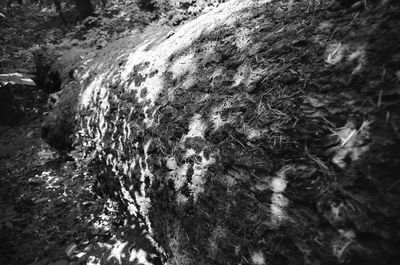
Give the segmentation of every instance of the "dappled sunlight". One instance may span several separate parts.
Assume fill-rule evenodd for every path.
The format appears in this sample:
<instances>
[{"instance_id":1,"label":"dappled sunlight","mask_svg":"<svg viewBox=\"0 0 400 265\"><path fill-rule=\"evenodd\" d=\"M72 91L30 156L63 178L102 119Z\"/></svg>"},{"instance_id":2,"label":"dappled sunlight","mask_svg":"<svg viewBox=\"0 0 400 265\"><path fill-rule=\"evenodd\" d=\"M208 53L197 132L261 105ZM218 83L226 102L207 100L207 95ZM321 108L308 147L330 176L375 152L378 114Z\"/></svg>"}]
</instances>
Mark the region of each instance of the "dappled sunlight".
<instances>
[{"instance_id":1,"label":"dappled sunlight","mask_svg":"<svg viewBox=\"0 0 400 265\"><path fill-rule=\"evenodd\" d=\"M101 259L95 256L89 256L87 261L86 262L87 265L101 265Z\"/></svg>"},{"instance_id":2,"label":"dappled sunlight","mask_svg":"<svg viewBox=\"0 0 400 265\"><path fill-rule=\"evenodd\" d=\"M365 67L367 63L366 48L367 45L366 44L362 44L357 46L354 51L350 51L352 52L348 55L347 60L351 63L353 63L353 61L356 65L352 73L354 75L360 73L364 70L363 68Z\"/></svg>"},{"instance_id":3,"label":"dappled sunlight","mask_svg":"<svg viewBox=\"0 0 400 265\"><path fill-rule=\"evenodd\" d=\"M251 44L251 36L252 32L250 29L246 28L243 29L237 33L237 35L235 39L236 47L237 45L238 49L242 50L248 47L249 44Z\"/></svg>"},{"instance_id":4,"label":"dappled sunlight","mask_svg":"<svg viewBox=\"0 0 400 265\"><path fill-rule=\"evenodd\" d=\"M263 265L267 264L266 261L264 254L262 251L255 251L255 252L251 254L251 258L252 264L257 265Z\"/></svg>"},{"instance_id":5,"label":"dappled sunlight","mask_svg":"<svg viewBox=\"0 0 400 265\"><path fill-rule=\"evenodd\" d=\"M171 65L170 70L172 74L174 79L181 78L186 74L190 75L191 74L195 74L196 69L195 66L196 66L195 59L195 53L190 53L188 54L183 56L179 58Z\"/></svg>"},{"instance_id":6,"label":"dappled sunlight","mask_svg":"<svg viewBox=\"0 0 400 265\"><path fill-rule=\"evenodd\" d=\"M32 183L36 182L40 182L42 181L46 183L46 188L49 189L53 189L59 186L60 182L61 179L61 183L63 179L62 177L57 175L56 172L52 171L44 171L39 175L37 175L29 180Z\"/></svg>"},{"instance_id":7,"label":"dappled sunlight","mask_svg":"<svg viewBox=\"0 0 400 265\"><path fill-rule=\"evenodd\" d=\"M120 74L121 81L113 77L112 83L120 83L131 91L136 91L138 102L143 103L144 123L149 127L154 126L153 119L154 112L149 114L150 107L154 104L163 85L162 76L166 70L167 61L194 42L201 36L207 33L203 29L211 31L219 25L231 25L235 20L232 14L254 4L261 4L268 1L259 1L255 3L251 1L230 1L206 14L196 21L187 23L178 30L161 41L158 35L152 38L148 37L131 52ZM91 96L92 104L100 103L105 105L100 107L99 112L87 120L82 119L80 136L84 137L85 132L92 134L89 124L100 122L99 130L94 131L95 135L94 139L97 147L102 147L107 130L111 130L113 139L116 132L116 127L103 121L103 116L107 114L110 104L105 104L107 98L102 96L103 84L98 76L83 93L83 99ZM144 177L150 177L150 184L152 180L152 174L149 170L147 163L146 146L143 157L132 158L130 163L123 163L123 174L130 174L131 168L138 164L141 168L141 194L135 194L135 200L140 205L140 210L145 217L149 203L147 196L140 195L145 193ZM175 57L169 69L176 78L186 73L193 74L195 70L194 66L195 58L194 53L190 53ZM194 166L194 181L191 185L193 190L202 190L201 186L205 183L203 176L208 166L214 163L215 158L204 158L204 154L200 154L201 159L205 160ZM182 136L181 143L185 142L187 138L201 137L207 128L204 123L200 121L201 115L195 115L189 127L189 132L186 136ZM130 127L124 117L116 115L114 125L121 118L123 118L126 129L122 136L126 139L130 134ZM113 170L117 172L117 159L107 154L107 164L113 165ZM240 42L243 46L248 42L247 33L243 32ZM198 151L185 154L187 159L195 155L200 155ZM129 198L130 203L128 207L133 208L131 212L138 211L133 205L133 201ZM88 100L83 100L82 108L89 108ZM122 193L127 200L131 195L123 189ZM208 52L212 54L217 46L215 44ZM99 97L96 96L96 88L100 93ZM224 75L222 68L218 76ZM132 77L137 81L127 80ZM145 162L145 168L141 167ZM177 184L179 188L183 184ZM191 34L187 34L190 30Z\"/></svg>"},{"instance_id":8,"label":"dappled sunlight","mask_svg":"<svg viewBox=\"0 0 400 265\"><path fill-rule=\"evenodd\" d=\"M47 149L43 149L37 153L36 158L35 164L40 165L44 165L49 162L59 157L59 154L53 150Z\"/></svg>"},{"instance_id":9,"label":"dappled sunlight","mask_svg":"<svg viewBox=\"0 0 400 265\"><path fill-rule=\"evenodd\" d=\"M134 262L145 265L153 265L153 263L149 262L147 258L147 254L143 249L135 250L137 249L132 249L129 255L129 262Z\"/></svg>"},{"instance_id":10,"label":"dappled sunlight","mask_svg":"<svg viewBox=\"0 0 400 265\"><path fill-rule=\"evenodd\" d=\"M183 207L193 199L195 204L206 191L209 179L209 168L218 162L220 155L217 150L212 150L212 145L207 143L206 136L210 122L215 134L227 124L235 125L239 120L247 104L255 102L249 95L234 95L210 105L211 111L207 113L191 113L182 131L176 135L179 139L172 154L165 153L163 158L169 171L166 176L160 175L154 170L154 146L159 145L159 139L146 134L143 130L154 130L158 133L163 133L165 121L161 119L159 96L166 97L172 104L177 99L175 93L181 84L184 89L194 89L200 84L199 90L206 89L200 86L210 84L211 94L199 93L198 98L192 98L196 103L200 102L206 106L213 100L213 93L231 82L235 83L237 90L241 86L248 86L253 88L267 76L267 71L259 67L255 69L250 66L242 67L239 72L222 66L214 67L209 80L201 80L202 76L197 75L199 71L208 71L212 63L221 63L226 53L234 53L237 47L242 52L256 40L252 38L252 31L239 29L239 37L236 43L229 43L221 50L216 40L233 29L234 22L240 18L239 11L253 5L260 5L266 1L230 1L193 22L189 22L161 40L158 36L148 37L129 54L127 60L118 72L119 78L113 77L110 85L118 88L122 94L128 95L127 101L130 106L127 111L119 101L120 94L116 91L110 91L101 96L102 85L96 84L98 90L86 92L93 95L89 105L83 105L84 109L94 107L97 111L93 115L81 118L79 137L84 139L88 136L95 142L86 142L86 147L95 146L97 155L111 167L120 185L120 195L126 204L129 213L135 218L140 219L146 230L145 236L160 253L165 252L154 239L154 228L149 217L153 202L148 192L154 182L164 178L172 180L176 193L175 202ZM284 210L288 203L283 194L282 184L271 197L272 202L271 211L276 223L280 223L284 218ZM244 133L249 140L254 141L269 133L243 121L237 132ZM203 37L204 46L199 57L188 47ZM259 110L255 118L262 117L269 110L260 103ZM111 150L119 150L115 153L107 153L104 142L110 142ZM286 115L276 110L270 111L272 115L280 117ZM130 152L132 156L122 159L125 152ZM166 82L177 83L165 89ZM207 38L207 34L213 34L215 29L216 37ZM106 122L103 116L110 116ZM278 129L272 133L281 134ZM126 175L131 179L127 183ZM93 130L93 125L100 128ZM179 157L177 151L183 153ZM130 142L129 147L124 144Z\"/></svg>"},{"instance_id":11,"label":"dappled sunlight","mask_svg":"<svg viewBox=\"0 0 400 265\"><path fill-rule=\"evenodd\" d=\"M288 182L286 174L294 172L296 168L292 165L286 165L279 170L276 174L276 176L271 179L269 184L270 188L273 192L271 199L271 215L272 213L271 220L272 224L278 226L284 221L288 218L286 211L286 207L289 205L289 201L284 195L285 189L287 188Z\"/></svg>"},{"instance_id":12,"label":"dappled sunlight","mask_svg":"<svg viewBox=\"0 0 400 265\"><path fill-rule=\"evenodd\" d=\"M171 162L167 165L169 169L171 169L167 177L168 179L172 179L173 183L174 183L174 187L176 190L180 190L186 183L186 174L188 170L189 166L188 162L178 167L176 163L175 158L172 157L167 160Z\"/></svg>"},{"instance_id":13,"label":"dappled sunlight","mask_svg":"<svg viewBox=\"0 0 400 265\"><path fill-rule=\"evenodd\" d=\"M148 39L137 47L130 53L124 68L120 74L121 82L125 83L132 74L132 71L137 71L136 75L145 79L139 82L131 82L125 85L131 90L137 91L139 95L145 89L145 97L139 96L138 101L149 100L153 106L163 86L162 74L167 70L166 66L170 57L182 51L199 38L201 35L211 31L221 25L228 25L233 23L237 19L232 14L252 5L259 5L271 1L265 0L255 2L250 0L242 1L233 0L223 4L208 13L203 15L194 22L189 22L174 32L172 36L162 40L159 35ZM171 69L174 75L183 74L184 71L189 71L189 67L193 68L193 64L189 63L194 59L193 54L189 54L177 59ZM102 77L98 77L83 91L82 100L82 106L87 108L89 99L92 95L94 101L96 101L94 90L101 88ZM144 110L147 120L147 124L152 125L152 117L148 117ZM244 46L244 37L240 41ZM113 84L117 81L113 78ZM203 32L205 28L207 32Z\"/></svg>"},{"instance_id":14,"label":"dappled sunlight","mask_svg":"<svg viewBox=\"0 0 400 265\"><path fill-rule=\"evenodd\" d=\"M370 132L372 121L367 120L363 122L359 128L357 129L354 123L350 120L345 126L341 128L336 132L333 133L338 137L340 142L340 146L331 149L330 152L333 156L331 161L341 168L346 168L350 163L355 162L361 158L370 148L369 146L364 144L371 138L371 132Z\"/></svg>"},{"instance_id":15,"label":"dappled sunlight","mask_svg":"<svg viewBox=\"0 0 400 265\"><path fill-rule=\"evenodd\" d=\"M353 69L352 74L354 75L362 72L367 60L366 53L366 43L353 43L331 42L327 47L325 53L325 60L328 64L335 65L339 63L352 64Z\"/></svg>"},{"instance_id":16,"label":"dappled sunlight","mask_svg":"<svg viewBox=\"0 0 400 265\"><path fill-rule=\"evenodd\" d=\"M140 247L142 244L138 238L133 238L125 240L120 239L113 237L107 242L98 242L94 243L91 252L87 260L87 264L127 264L154 265L152 260L157 258L157 255L149 252Z\"/></svg>"},{"instance_id":17,"label":"dappled sunlight","mask_svg":"<svg viewBox=\"0 0 400 265\"><path fill-rule=\"evenodd\" d=\"M340 43L333 43L328 46L326 50L326 57L325 61L328 63L333 65L338 63L342 61L345 56L345 52L348 48L348 46L339 42Z\"/></svg>"},{"instance_id":18,"label":"dappled sunlight","mask_svg":"<svg viewBox=\"0 0 400 265\"><path fill-rule=\"evenodd\" d=\"M202 121L202 118L200 114L195 114L192 118L190 123L189 126L189 130L188 134L183 136L181 140L181 142L185 142L187 138L191 138L198 137L204 138L204 133L206 130L207 129L207 125Z\"/></svg>"},{"instance_id":19,"label":"dappled sunlight","mask_svg":"<svg viewBox=\"0 0 400 265\"><path fill-rule=\"evenodd\" d=\"M271 218L271 222L274 226L279 227L282 221L284 221L287 217L285 210L289 203L288 199L281 194L283 193L274 193L271 198L271 214L272 214Z\"/></svg>"},{"instance_id":20,"label":"dappled sunlight","mask_svg":"<svg viewBox=\"0 0 400 265\"><path fill-rule=\"evenodd\" d=\"M241 84L245 83L248 79L252 71L252 70L249 65L248 65L245 63L241 65L238 68L234 78L234 83L237 87L238 86Z\"/></svg>"},{"instance_id":21,"label":"dappled sunlight","mask_svg":"<svg viewBox=\"0 0 400 265\"><path fill-rule=\"evenodd\" d=\"M118 240L112 245L111 250L109 256L108 255L107 260L112 260L113 258L117 260L120 265L121 263L121 257L125 257L125 255L123 252L124 249L128 243L129 242L122 242L119 240Z\"/></svg>"},{"instance_id":22,"label":"dappled sunlight","mask_svg":"<svg viewBox=\"0 0 400 265\"><path fill-rule=\"evenodd\" d=\"M97 95L98 91L104 89L102 85L104 75L101 75L97 77L92 81L89 86L86 87L82 92L82 94L80 98L80 103L84 109L85 108L88 107L92 102L96 102L97 98Z\"/></svg>"},{"instance_id":23,"label":"dappled sunlight","mask_svg":"<svg viewBox=\"0 0 400 265\"><path fill-rule=\"evenodd\" d=\"M216 131L222 127L226 124L231 124L234 122L235 118L235 114L234 113L230 113L223 118L222 114L231 108L232 108L235 102L233 97L226 97L222 103L214 107L211 111L210 116L209 118L213 125L213 130Z\"/></svg>"}]
</instances>

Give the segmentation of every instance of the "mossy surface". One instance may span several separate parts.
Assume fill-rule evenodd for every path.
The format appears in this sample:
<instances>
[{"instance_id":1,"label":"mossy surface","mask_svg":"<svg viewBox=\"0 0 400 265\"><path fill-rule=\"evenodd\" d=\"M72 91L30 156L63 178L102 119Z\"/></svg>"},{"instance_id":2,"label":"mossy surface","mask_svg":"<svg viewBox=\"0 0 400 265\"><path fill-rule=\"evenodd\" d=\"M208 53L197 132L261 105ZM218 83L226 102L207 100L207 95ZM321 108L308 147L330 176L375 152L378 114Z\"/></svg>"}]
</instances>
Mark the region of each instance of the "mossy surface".
<instances>
[{"instance_id":1,"label":"mossy surface","mask_svg":"<svg viewBox=\"0 0 400 265\"><path fill-rule=\"evenodd\" d=\"M394 151L399 145L396 123L400 110L382 95L391 95L390 86L398 87L396 68L379 59L388 53L399 52L397 48L382 46L382 40L395 43L390 36L398 36L398 27L387 28L382 24L380 15L385 14L387 25L399 25L397 4L393 12L377 7L354 18L354 13L341 9L332 1L317 4L306 1L283 3L279 1L231 1L169 33L164 29L149 29L142 34L119 41L98 55L79 81L82 87L78 106L75 145L83 154L109 170L101 179L125 205L130 217L143 226L153 247L171 264L337 264L343 262L373 264L379 260L383 264L395 264L398 235L387 233L398 226L398 187L395 174L399 160ZM378 66L386 67L385 80L375 71ZM377 159L373 159L375 151L383 154ZM379 96L381 90L379 107L373 103ZM388 122L383 118L390 111Z\"/></svg>"}]
</instances>

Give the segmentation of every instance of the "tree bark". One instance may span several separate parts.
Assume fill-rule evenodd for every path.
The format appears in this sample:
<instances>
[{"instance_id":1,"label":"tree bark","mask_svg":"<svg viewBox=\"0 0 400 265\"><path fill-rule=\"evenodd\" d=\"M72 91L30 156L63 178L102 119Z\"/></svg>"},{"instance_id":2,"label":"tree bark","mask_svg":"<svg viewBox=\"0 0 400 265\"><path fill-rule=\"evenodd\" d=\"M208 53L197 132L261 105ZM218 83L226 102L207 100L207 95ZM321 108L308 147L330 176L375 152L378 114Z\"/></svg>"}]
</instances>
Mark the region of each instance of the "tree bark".
<instances>
[{"instance_id":1,"label":"tree bark","mask_svg":"<svg viewBox=\"0 0 400 265\"><path fill-rule=\"evenodd\" d=\"M58 10L59 15L63 22L65 26L67 26L67 22L62 12L61 3L59 0L54 0L54 3L56 7L57 12Z\"/></svg>"}]
</instances>

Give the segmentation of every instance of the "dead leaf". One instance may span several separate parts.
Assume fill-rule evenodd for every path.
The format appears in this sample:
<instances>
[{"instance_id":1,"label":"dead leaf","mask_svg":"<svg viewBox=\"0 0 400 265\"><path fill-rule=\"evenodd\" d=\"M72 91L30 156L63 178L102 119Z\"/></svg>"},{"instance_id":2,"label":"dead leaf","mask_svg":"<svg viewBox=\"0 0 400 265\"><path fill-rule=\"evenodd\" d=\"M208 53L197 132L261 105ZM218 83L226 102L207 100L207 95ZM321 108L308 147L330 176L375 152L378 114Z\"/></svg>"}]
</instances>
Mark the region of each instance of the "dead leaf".
<instances>
[{"instance_id":1,"label":"dead leaf","mask_svg":"<svg viewBox=\"0 0 400 265\"><path fill-rule=\"evenodd\" d=\"M65 253L68 257L71 257L74 251L76 250L77 246L75 243L72 243L66 248Z\"/></svg>"},{"instance_id":2,"label":"dead leaf","mask_svg":"<svg viewBox=\"0 0 400 265\"><path fill-rule=\"evenodd\" d=\"M33 86L36 86L35 82L30 78L27 76L23 74L17 73L11 73L7 74L0 74L0 80L5 82L8 83L17 84L21 84Z\"/></svg>"},{"instance_id":3,"label":"dead leaf","mask_svg":"<svg viewBox=\"0 0 400 265\"><path fill-rule=\"evenodd\" d=\"M49 197L42 197L44 198L37 199L35 202L35 204L37 204L48 201L49 199Z\"/></svg>"},{"instance_id":4,"label":"dead leaf","mask_svg":"<svg viewBox=\"0 0 400 265\"><path fill-rule=\"evenodd\" d=\"M313 97L309 96L306 98L306 102L308 102L312 107L316 108L325 106L326 104L323 100Z\"/></svg>"},{"instance_id":5,"label":"dead leaf","mask_svg":"<svg viewBox=\"0 0 400 265\"><path fill-rule=\"evenodd\" d=\"M258 183L255 185L255 189L259 191L264 191L269 189L270 187L271 186L267 183Z\"/></svg>"}]
</instances>

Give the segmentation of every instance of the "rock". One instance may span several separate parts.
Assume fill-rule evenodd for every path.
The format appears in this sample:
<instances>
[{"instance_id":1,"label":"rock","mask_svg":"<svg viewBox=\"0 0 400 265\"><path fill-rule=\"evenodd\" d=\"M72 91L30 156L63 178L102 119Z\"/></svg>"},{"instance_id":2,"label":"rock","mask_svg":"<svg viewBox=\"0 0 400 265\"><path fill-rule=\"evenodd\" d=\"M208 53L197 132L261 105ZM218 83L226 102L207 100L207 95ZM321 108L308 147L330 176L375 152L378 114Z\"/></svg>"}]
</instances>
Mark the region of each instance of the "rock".
<instances>
[{"instance_id":1,"label":"rock","mask_svg":"<svg viewBox=\"0 0 400 265\"><path fill-rule=\"evenodd\" d=\"M42 89L48 93L53 93L60 90L61 85L61 81L60 76L58 71L52 69L52 65L56 62L56 60L60 55L48 50L49 49L39 49L33 52L33 56L36 68L36 76L34 80L37 86Z\"/></svg>"},{"instance_id":2,"label":"rock","mask_svg":"<svg viewBox=\"0 0 400 265\"><path fill-rule=\"evenodd\" d=\"M335 129L343 125L346 116L354 112L364 119L379 112L379 108L369 113L356 104L364 97L373 99L373 95L363 94L359 88L371 85L371 77L367 72L355 87L335 81L338 75L351 75L352 69L343 68L339 62L327 64L322 46L329 46L329 37L337 44L329 52L330 57L338 56L339 47L360 47L357 35L388 40L387 33L366 28L346 12L333 10L323 1L312 23L305 23L304 10L311 10L308 1L296 1L286 7L279 1L256 1L232 0L176 29L172 36L166 28L147 28L142 33L110 44L85 66L85 73L66 83L43 125L44 136L52 145L61 148L70 148L73 134L77 157L85 157L98 182L98 191L122 203L133 222L140 222L146 242L158 256L172 264L238 264L242 262L257 264L337 264L347 259L349 264L376 264L376 260L391 260L387 255L364 238L365 233L383 240L398 240L387 236L388 231L398 229L398 224L387 222L380 212L378 220L382 227L364 222L369 212L373 212L379 195L396 188L394 172L399 172L394 165L392 172L380 173L399 161L393 159L385 164L395 151L392 134L387 129L391 117L396 117L395 108L386 115L385 125ZM306 32L313 33L321 21L332 17L332 11L341 19L333 20L329 31L306 42L294 43ZM328 111L335 100L342 100L340 91L348 91L353 104L340 106L341 111L333 113ZM349 200L352 188L368 195L367 203L358 205L357 199ZM380 209L388 216L399 216L395 206ZM98 229L91 229L92 242L103 237ZM268 35L268 46L255 52L249 48L265 45L263 35ZM363 69L384 67L384 63L372 66L367 59ZM382 130L380 141L373 139L374 130ZM382 245L392 254L394 248L386 242ZM394 78L394 71L388 68L386 78ZM342 62L348 61L349 54L343 52ZM375 45L373 50L379 55L381 45ZM337 138L327 139L326 135L337 133ZM114 257L123 258L115 247ZM238 245L241 253L233 253ZM337 148L327 153L325 148ZM127 220L125 227L133 225ZM384 147L386 156L380 154ZM400 27L393 27L394 34ZM221 53L221 58L212 58ZM357 54L363 54L363 47Z\"/></svg>"},{"instance_id":3,"label":"rock","mask_svg":"<svg viewBox=\"0 0 400 265\"><path fill-rule=\"evenodd\" d=\"M72 143L72 136L75 125L75 114L76 116L75 108L78 100L79 90L80 88L76 81L68 83L60 94L59 99L54 105L53 110L45 117L41 127L42 129L42 138L46 139L49 144L53 147L60 150L70 150Z\"/></svg>"}]
</instances>

